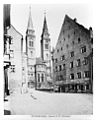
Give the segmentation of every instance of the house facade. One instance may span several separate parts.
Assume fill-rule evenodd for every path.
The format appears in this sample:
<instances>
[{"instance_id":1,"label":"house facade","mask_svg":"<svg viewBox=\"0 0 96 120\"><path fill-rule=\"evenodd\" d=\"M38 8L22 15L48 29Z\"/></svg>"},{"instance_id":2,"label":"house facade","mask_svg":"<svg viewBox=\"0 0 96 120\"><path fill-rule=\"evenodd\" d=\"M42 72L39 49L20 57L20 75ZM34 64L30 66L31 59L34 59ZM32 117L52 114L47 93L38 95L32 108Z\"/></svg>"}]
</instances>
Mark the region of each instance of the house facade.
<instances>
[{"instance_id":1,"label":"house facade","mask_svg":"<svg viewBox=\"0 0 96 120\"><path fill-rule=\"evenodd\" d=\"M3 52L3 63L4 77L4 97L7 95L9 95L9 81L8 77L9 73L9 68L11 64L10 57L10 51L11 37L12 36L8 35L8 29L10 29L11 22L10 19L10 13L11 9L10 4L4 4L3 9L3 16L4 14L3 19L3 27L4 25L3 31L4 29L3 36L3 43L4 47Z\"/></svg>"},{"instance_id":2,"label":"house facade","mask_svg":"<svg viewBox=\"0 0 96 120\"><path fill-rule=\"evenodd\" d=\"M23 43L23 35L16 30L15 27L14 28L12 24L10 27L10 29L8 29L8 33L11 37L10 53L10 58L11 64L9 68L9 77L8 75L9 81L9 85L10 91L12 91L16 88L20 86L21 86L22 82L22 57Z\"/></svg>"},{"instance_id":3,"label":"house facade","mask_svg":"<svg viewBox=\"0 0 96 120\"><path fill-rule=\"evenodd\" d=\"M88 29L78 23L77 22L76 17L75 19L71 19L68 15L66 15L63 23L61 29L58 39L53 56L53 75L54 85L56 89L58 89L59 92L91 92L92 90L92 84L89 83L92 81L92 74L94 74L90 70L90 66L92 71L93 68L92 67L92 61L93 41L93 32L91 27ZM91 53L91 60L89 60L89 57ZM91 65L90 63L91 61Z\"/></svg>"}]
</instances>

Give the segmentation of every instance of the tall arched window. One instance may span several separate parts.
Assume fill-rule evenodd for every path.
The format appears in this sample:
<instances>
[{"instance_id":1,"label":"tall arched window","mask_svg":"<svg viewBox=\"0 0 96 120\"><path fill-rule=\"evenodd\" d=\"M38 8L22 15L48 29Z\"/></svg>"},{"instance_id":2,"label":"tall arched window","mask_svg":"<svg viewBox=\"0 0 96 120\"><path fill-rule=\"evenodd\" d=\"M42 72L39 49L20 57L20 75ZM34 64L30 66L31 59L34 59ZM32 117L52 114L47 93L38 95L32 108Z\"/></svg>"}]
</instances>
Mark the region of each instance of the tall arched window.
<instances>
[{"instance_id":1,"label":"tall arched window","mask_svg":"<svg viewBox=\"0 0 96 120\"><path fill-rule=\"evenodd\" d=\"M40 74L38 74L38 82L40 82Z\"/></svg>"},{"instance_id":2,"label":"tall arched window","mask_svg":"<svg viewBox=\"0 0 96 120\"><path fill-rule=\"evenodd\" d=\"M42 81L43 83L44 81L44 76L43 72L41 77Z\"/></svg>"}]
</instances>

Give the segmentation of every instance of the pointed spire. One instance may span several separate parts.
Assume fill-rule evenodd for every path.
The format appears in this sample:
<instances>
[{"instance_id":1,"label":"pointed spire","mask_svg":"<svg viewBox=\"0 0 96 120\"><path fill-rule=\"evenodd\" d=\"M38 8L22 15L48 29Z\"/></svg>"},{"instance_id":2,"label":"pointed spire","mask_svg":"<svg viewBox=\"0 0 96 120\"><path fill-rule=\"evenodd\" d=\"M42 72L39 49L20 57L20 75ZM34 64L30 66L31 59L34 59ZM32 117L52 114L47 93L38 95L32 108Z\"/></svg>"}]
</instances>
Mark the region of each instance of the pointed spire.
<instances>
[{"instance_id":1,"label":"pointed spire","mask_svg":"<svg viewBox=\"0 0 96 120\"><path fill-rule=\"evenodd\" d=\"M48 34L48 30L46 18L46 10L44 13L44 18L43 29L43 33L47 32Z\"/></svg>"},{"instance_id":2,"label":"pointed spire","mask_svg":"<svg viewBox=\"0 0 96 120\"><path fill-rule=\"evenodd\" d=\"M31 5L29 8L29 16L27 29L33 29L33 26L31 14Z\"/></svg>"}]
</instances>

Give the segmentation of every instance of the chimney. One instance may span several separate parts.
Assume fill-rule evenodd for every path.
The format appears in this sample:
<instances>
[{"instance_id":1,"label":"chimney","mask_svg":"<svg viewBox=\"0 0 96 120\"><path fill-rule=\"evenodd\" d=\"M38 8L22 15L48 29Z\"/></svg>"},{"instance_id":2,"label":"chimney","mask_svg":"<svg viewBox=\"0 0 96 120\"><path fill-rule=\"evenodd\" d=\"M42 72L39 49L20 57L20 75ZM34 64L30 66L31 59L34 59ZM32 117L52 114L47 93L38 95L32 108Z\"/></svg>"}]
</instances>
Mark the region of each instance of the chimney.
<instances>
[{"instance_id":1,"label":"chimney","mask_svg":"<svg viewBox=\"0 0 96 120\"><path fill-rule=\"evenodd\" d=\"M74 18L74 22L77 22L77 20L78 19Z\"/></svg>"}]
</instances>

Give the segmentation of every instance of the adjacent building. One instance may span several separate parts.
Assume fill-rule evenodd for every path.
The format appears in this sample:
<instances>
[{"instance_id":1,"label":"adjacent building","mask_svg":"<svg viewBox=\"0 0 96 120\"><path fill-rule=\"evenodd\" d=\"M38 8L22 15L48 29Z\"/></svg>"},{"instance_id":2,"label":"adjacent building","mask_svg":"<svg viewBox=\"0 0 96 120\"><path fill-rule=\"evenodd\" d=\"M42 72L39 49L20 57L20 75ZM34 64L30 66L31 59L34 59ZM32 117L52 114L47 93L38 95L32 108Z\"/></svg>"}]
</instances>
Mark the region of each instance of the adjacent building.
<instances>
[{"instance_id":1,"label":"adjacent building","mask_svg":"<svg viewBox=\"0 0 96 120\"><path fill-rule=\"evenodd\" d=\"M8 29L10 29L10 23L11 25L10 16L10 4L4 4L3 9L3 24L4 28L3 31L4 29L3 38L3 42L4 48L3 55L4 59L3 62L4 76L4 96L9 95L9 81L8 76L9 72L9 68L11 64L10 57L10 51L11 37L12 36L8 35Z\"/></svg>"},{"instance_id":2,"label":"adjacent building","mask_svg":"<svg viewBox=\"0 0 96 120\"><path fill-rule=\"evenodd\" d=\"M78 23L77 22L76 17L75 19L71 19L68 15L66 15L63 23L61 29L58 39L53 55L53 71L54 89L58 90L56 91L65 92L92 92L93 80L93 42L93 32L91 27L88 29Z\"/></svg>"},{"instance_id":3,"label":"adjacent building","mask_svg":"<svg viewBox=\"0 0 96 120\"><path fill-rule=\"evenodd\" d=\"M23 35L16 30L14 26L13 28L13 25L10 25L10 29L8 29L8 35L11 36L10 52L10 60L11 64L9 68L9 74L8 76L9 80L9 84L10 92L17 88L18 87L22 85L22 57L23 43Z\"/></svg>"}]
</instances>

